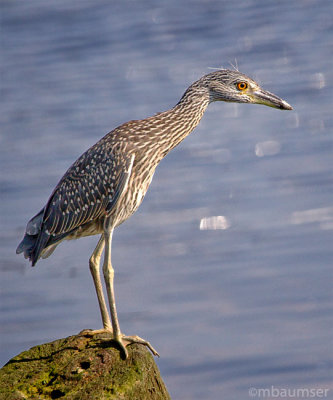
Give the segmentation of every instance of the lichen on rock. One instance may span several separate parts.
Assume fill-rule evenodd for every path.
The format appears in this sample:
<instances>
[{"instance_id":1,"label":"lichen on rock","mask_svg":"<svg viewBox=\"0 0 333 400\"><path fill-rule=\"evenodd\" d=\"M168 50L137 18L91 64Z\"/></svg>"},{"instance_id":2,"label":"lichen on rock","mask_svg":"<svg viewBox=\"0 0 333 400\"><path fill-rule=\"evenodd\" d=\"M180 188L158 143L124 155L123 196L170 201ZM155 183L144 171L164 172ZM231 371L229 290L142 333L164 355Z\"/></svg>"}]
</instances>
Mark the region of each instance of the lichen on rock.
<instances>
[{"instance_id":1,"label":"lichen on rock","mask_svg":"<svg viewBox=\"0 0 333 400\"><path fill-rule=\"evenodd\" d=\"M165 400L170 398L153 357L145 346L135 344L128 346L129 357L125 360L120 357L120 353L114 343L101 335L96 335L92 338L82 335L77 335L33 347L13 358L0 370L0 400L40 400L58 399L75 400L129 399L134 400Z\"/></svg>"}]
</instances>

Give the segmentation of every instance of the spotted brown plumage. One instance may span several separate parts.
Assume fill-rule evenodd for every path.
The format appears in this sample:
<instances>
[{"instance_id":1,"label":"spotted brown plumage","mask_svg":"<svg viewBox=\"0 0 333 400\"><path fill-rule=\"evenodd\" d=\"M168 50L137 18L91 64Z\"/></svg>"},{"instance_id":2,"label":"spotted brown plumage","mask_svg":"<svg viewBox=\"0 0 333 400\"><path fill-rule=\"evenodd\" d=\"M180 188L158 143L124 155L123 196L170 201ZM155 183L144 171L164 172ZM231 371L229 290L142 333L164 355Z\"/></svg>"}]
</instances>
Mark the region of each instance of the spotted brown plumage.
<instances>
[{"instance_id":1,"label":"spotted brown plumage","mask_svg":"<svg viewBox=\"0 0 333 400\"><path fill-rule=\"evenodd\" d=\"M95 286L103 322L103 330L111 333L114 340L118 342L125 356L127 355L126 344L131 343L140 343L149 347L153 353L157 354L150 343L136 336L125 336L120 332L115 303L113 285L113 270L111 262L111 242L114 228L132 215L140 205L149 187L156 167L163 157L183 140L198 124L209 103L216 101L262 104L272 107L287 110L293 109L290 105L275 95L260 88L256 82L237 71L219 70L204 76L189 87L176 105L169 110L142 120L130 121L120 126L109 133L83 154L68 170L53 191L45 207L28 222L25 235L17 249L17 253L23 253L35 265L40 257L47 258L62 240L79 238L85 236L102 234L89 262ZM105 246L103 270L106 289L108 297L111 319L105 302L99 270L100 257Z\"/></svg>"},{"instance_id":2,"label":"spotted brown plumage","mask_svg":"<svg viewBox=\"0 0 333 400\"><path fill-rule=\"evenodd\" d=\"M126 181L127 171L132 159L120 146L113 145L107 136L82 155L67 171L55 188L43 210L42 218L39 222L38 237L33 248L24 250L34 266L44 248L59 242L79 228L82 236L91 221L98 221L111 213L113 208L117 201ZM98 232L98 224L95 224Z\"/></svg>"}]
</instances>

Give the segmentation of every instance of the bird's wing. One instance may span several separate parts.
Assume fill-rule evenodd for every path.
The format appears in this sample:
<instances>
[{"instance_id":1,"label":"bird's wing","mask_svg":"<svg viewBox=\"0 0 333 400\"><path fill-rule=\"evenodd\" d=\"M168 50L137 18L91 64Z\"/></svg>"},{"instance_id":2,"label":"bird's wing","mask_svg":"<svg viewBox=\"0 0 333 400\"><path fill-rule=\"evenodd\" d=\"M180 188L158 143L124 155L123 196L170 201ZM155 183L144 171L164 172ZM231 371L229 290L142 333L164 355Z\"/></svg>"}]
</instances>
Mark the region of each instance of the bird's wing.
<instances>
[{"instance_id":1,"label":"bird's wing","mask_svg":"<svg viewBox=\"0 0 333 400\"><path fill-rule=\"evenodd\" d=\"M95 145L80 157L69 169L57 185L46 206L43 218L42 229L46 234L55 236L65 234L86 223L96 219L111 212L125 188L129 179L134 160L134 155L129 155L123 150L112 148L108 150L107 145L99 146Z\"/></svg>"}]
</instances>

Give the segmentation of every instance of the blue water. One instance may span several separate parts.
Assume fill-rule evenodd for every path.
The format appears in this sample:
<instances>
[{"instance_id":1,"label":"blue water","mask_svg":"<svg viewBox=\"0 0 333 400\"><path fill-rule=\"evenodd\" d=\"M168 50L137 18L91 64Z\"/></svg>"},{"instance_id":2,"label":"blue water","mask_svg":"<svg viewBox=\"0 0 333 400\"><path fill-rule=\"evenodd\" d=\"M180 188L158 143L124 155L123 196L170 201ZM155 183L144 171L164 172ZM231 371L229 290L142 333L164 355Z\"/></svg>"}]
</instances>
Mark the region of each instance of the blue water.
<instances>
[{"instance_id":1,"label":"blue water","mask_svg":"<svg viewBox=\"0 0 333 400\"><path fill-rule=\"evenodd\" d=\"M325 398L333 398L332 379L332 327L333 139L332 93L333 3L329 1L167 1L72 1L1 1L1 115L0 164L1 174L0 277L1 281L0 360L2 365L15 355L33 345L74 334L85 328L98 328L102 325L87 260L97 241L97 236L62 244L49 259L40 261L35 269L14 252L27 222L45 203L58 180L73 161L104 134L127 120L143 118L173 106L190 83L216 68L234 65L294 106L294 111L284 112L260 106L217 103L210 106L196 131L161 162L145 200L137 213L116 231L113 243L113 262L116 272L116 294L121 327L126 334L137 334L150 340L162 356L156 361L173 399L248 399L249 388L332 388ZM218 226L210 221L225 221Z\"/></svg>"}]
</instances>

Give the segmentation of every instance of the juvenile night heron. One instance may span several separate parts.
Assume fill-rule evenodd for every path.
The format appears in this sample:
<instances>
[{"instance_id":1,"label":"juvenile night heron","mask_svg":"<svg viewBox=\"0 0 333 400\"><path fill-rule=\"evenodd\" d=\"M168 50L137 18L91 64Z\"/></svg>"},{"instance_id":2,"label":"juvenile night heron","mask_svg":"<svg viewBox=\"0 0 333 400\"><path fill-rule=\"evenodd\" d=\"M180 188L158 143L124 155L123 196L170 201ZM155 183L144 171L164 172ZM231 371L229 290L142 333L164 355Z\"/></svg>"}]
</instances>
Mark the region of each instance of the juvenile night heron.
<instances>
[{"instance_id":1,"label":"juvenile night heron","mask_svg":"<svg viewBox=\"0 0 333 400\"><path fill-rule=\"evenodd\" d=\"M40 257L47 258L61 241L79 238L85 236L101 234L99 241L89 260L90 269L94 282L103 323L103 329L91 333L107 331L119 345L126 358L127 354L126 346L131 343L138 343L148 346L154 355L158 355L150 343L136 336L127 336L121 333L116 310L113 280L114 272L111 262L111 242L114 229L132 215L140 205L152 180L155 169L161 160L197 126L209 104L215 101L261 104L284 110L293 109L288 103L271 93L260 88L255 81L237 71L224 69L207 74L190 86L176 105L169 110L142 120L129 121L110 132L89 149L70 167L54 189L45 207L27 223L26 234L16 250L30 260L33 267ZM104 248L103 273L110 311L111 319L105 302L99 268L101 256Z\"/></svg>"}]
</instances>

